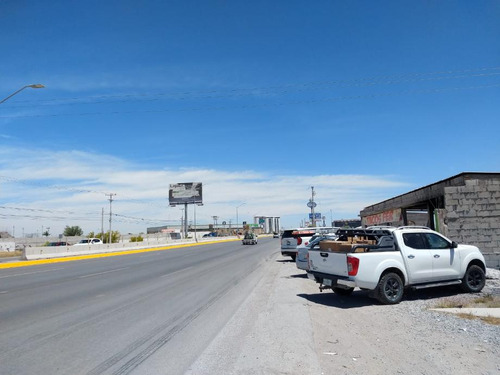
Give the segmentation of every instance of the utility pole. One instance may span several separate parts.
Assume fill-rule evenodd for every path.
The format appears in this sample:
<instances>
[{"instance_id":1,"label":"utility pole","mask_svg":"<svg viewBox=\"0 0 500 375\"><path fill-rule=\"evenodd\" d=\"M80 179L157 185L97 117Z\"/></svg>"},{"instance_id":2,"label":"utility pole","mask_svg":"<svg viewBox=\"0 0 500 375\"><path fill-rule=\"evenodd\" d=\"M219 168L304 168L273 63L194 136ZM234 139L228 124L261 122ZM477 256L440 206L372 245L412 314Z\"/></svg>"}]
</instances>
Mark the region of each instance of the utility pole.
<instances>
[{"instance_id":1,"label":"utility pole","mask_svg":"<svg viewBox=\"0 0 500 375\"><path fill-rule=\"evenodd\" d=\"M184 238L187 238L188 236L188 203L185 203L184 206L184 232Z\"/></svg>"},{"instance_id":2,"label":"utility pole","mask_svg":"<svg viewBox=\"0 0 500 375\"><path fill-rule=\"evenodd\" d=\"M314 186L311 186L311 205L312 223L312 227L316 227L315 213L315 209L314 211L315 206L314 197L315 197Z\"/></svg>"},{"instance_id":3,"label":"utility pole","mask_svg":"<svg viewBox=\"0 0 500 375\"><path fill-rule=\"evenodd\" d=\"M112 242L112 206L113 196L117 195L114 193L105 194L105 195L110 197L108 199L110 203L109 218L109 242L107 243L111 244Z\"/></svg>"},{"instance_id":4,"label":"utility pole","mask_svg":"<svg viewBox=\"0 0 500 375\"><path fill-rule=\"evenodd\" d=\"M184 227L185 223L184 219L185 220L184 212L185 208L180 208L181 212L182 212L180 220L180 231L184 236L185 239L185 232Z\"/></svg>"},{"instance_id":5,"label":"utility pole","mask_svg":"<svg viewBox=\"0 0 500 375\"><path fill-rule=\"evenodd\" d=\"M102 208L101 217L101 228L102 240L104 240L104 207Z\"/></svg>"}]
</instances>

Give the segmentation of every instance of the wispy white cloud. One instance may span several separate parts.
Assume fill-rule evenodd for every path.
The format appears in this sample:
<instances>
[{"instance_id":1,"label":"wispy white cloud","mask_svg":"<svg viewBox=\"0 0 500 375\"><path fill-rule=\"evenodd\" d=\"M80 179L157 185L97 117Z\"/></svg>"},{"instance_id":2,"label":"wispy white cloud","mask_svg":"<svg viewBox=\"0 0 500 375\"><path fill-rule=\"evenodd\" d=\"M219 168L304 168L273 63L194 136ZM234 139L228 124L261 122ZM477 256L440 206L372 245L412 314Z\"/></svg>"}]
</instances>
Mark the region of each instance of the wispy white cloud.
<instances>
[{"instance_id":1,"label":"wispy white cloud","mask_svg":"<svg viewBox=\"0 0 500 375\"><path fill-rule=\"evenodd\" d=\"M32 150L9 148L1 148L0 153L0 183L3 205L13 209L0 208L1 230L8 230L13 226L25 228L25 233L34 232L42 225L51 227L53 233L58 233L67 225L79 225L87 231L100 229L102 208L107 213L109 208L106 193L116 193L112 209L116 214L148 220L134 223L118 218L115 227L124 232L145 231L146 227L164 224L166 220L177 223L182 215L179 208L168 208L168 191L170 183L198 181L203 183L204 206L197 208L197 217L200 222L209 223L213 214L228 222L235 221L236 206L246 203L239 208L239 220L252 221L255 214L281 216L284 225L297 225L297 217L306 217L308 211L306 204L310 196L310 184L315 186L318 207L327 217L331 209L335 218L354 218L366 206L407 190L409 185L399 181L396 176L358 175L276 175L256 170L178 169L153 169L108 155L77 151ZM30 211L26 209L40 209L49 211L40 213Z\"/></svg>"}]
</instances>

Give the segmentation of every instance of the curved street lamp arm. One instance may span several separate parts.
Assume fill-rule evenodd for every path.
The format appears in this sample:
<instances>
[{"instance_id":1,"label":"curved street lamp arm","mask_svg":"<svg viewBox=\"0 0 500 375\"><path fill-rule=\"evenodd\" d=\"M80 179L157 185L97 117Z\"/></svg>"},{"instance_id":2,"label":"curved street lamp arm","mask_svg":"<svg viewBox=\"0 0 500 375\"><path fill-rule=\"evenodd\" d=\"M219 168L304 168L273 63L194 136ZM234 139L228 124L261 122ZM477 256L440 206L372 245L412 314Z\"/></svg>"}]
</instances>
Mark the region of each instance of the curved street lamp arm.
<instances>
[{"instance_id":1,"label":"curved street lamp arm","mask_svg":"<svg viewBox=\"0 0 500 375\"><path fill-rule=\"evenodd\" d=\"M2 100L1 99L0 104L5 102L7 100L20 92L26 88L44 88L45 86L41 84L34 84L30 85L27 85L21 88L13 93Z\"/></svg>"}]
</instances>

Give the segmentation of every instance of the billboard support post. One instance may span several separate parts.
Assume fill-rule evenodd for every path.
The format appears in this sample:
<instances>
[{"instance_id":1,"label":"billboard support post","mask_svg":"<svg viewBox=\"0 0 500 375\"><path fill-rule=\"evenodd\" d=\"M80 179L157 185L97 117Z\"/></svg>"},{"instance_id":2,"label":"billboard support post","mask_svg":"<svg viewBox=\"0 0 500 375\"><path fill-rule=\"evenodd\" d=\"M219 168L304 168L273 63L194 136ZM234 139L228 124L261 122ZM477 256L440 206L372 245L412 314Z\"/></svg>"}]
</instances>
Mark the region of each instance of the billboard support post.
<instances>
[{"instance_id":1,"label":"billboard support post","mask_svg":"<svg viewBox=\"0 0 500 375\"><path fill-rule=\"evenodd\" d=\"M184 183L170 184L169 191L169 204L172 208L178 205L184 205L184 210L183 227L184 238L187 238L188 234L188 204L195 204L202 205L202 182L192 182L190 183ZM196 222L195 225L196 228ZM196 238L196 232L195 235Z\"/></svg>"}]
</instances>

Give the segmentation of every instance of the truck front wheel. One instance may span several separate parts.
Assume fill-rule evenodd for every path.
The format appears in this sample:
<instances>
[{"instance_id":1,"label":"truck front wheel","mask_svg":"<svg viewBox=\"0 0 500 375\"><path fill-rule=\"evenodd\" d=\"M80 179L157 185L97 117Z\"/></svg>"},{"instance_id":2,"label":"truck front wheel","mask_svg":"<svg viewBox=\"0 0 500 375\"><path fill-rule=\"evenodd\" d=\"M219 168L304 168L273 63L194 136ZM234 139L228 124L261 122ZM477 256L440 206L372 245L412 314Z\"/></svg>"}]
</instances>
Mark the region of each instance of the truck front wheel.
<instances>
[{"instance_id":1,"label":"truck front wheel","mask_svg":"<svg viewBox=\"0 0 500 375\"><path fill-rule=\"evenodd\" d=\"M396 304L400 302L403 296L404 289L404 285L402 279L397 273L389 272L381 277L377 287L378 291L377 296L378 301L384 304Z\"/></svg>"},{"instance_id":2,"label":"truck front wheel","mask_svg":"<svg viewBox=\"0 0 500 375\"><path fill-rule=\"evenodd\" d=\"M482 268L477 265L471 265L467 270L462 280L461 287L463 291L470 293L476 293L480 292L483 288L485 284L485 274Z\"/></svg>"}]
</instances>

